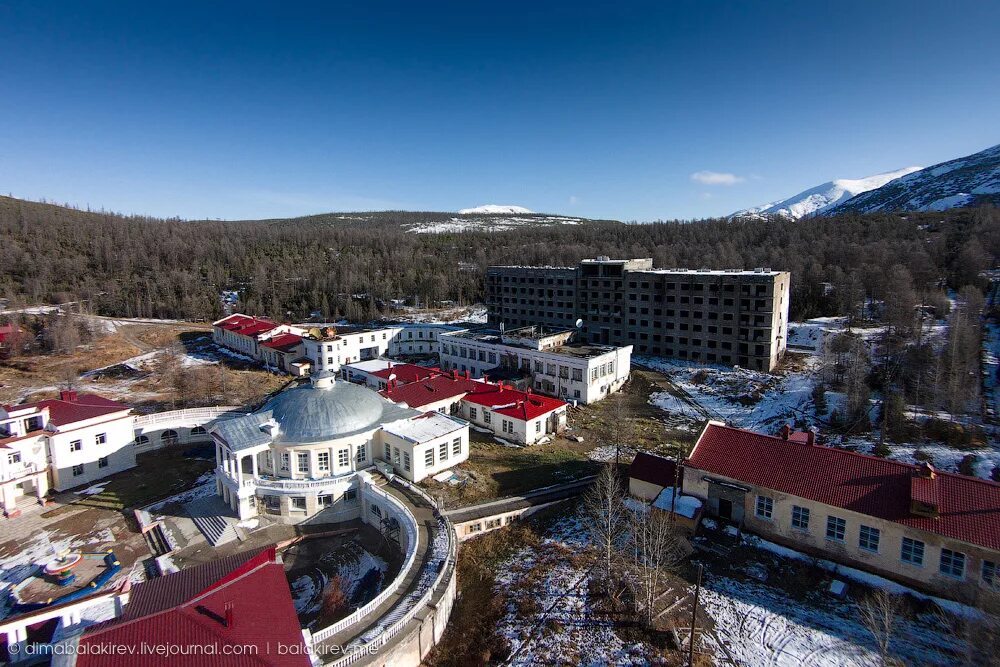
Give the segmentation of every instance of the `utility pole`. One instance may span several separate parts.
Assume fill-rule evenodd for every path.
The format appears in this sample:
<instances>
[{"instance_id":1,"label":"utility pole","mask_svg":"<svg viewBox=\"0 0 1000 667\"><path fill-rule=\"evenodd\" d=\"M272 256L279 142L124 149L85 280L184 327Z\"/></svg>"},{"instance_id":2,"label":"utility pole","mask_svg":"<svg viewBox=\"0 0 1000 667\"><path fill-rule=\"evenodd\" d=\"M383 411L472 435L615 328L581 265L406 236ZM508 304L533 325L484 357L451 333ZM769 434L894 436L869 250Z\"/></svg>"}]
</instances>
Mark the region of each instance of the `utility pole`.
<instances>
[{"instance_id":1,"label":"utility pole","mask_svg":"<svg viewBox=\"0 0 1000 667\"><path fill-rule=\"evenodd\" d=\"M698 568L692 613L691 627L689 639L689 644L688 667L693 667L695 638L700 589L703 571L703 566L699 563Z\"/></svg>"}]
</instances>

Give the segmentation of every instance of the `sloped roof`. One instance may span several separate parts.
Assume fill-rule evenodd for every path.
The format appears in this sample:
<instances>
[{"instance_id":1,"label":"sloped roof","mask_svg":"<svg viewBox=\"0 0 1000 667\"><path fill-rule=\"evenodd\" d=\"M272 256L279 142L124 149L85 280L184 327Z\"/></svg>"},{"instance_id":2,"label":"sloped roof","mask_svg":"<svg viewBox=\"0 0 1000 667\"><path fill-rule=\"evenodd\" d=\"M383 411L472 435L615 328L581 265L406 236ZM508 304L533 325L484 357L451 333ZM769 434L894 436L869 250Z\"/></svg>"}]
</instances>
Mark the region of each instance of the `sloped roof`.
<instances>
[{"instance_id":1,"label":"sloped roof","mask_svg":"<svg viewBox=\"0 0 1000 667\"><path fill-rule=\"evenodd\" d=\"M238 451L270 443L272 439L271 434L263 430L260 426L272 418L272 414L269 410L218 421L209 428L209 433L218 437L234 451Z\"/></svg>"},{"instance_id":2,"label":"sloped roof","mask_svg":"<svg viewBox=\"0 0 1000 667\"><path fill-rule=\"evenodd\" d=\"M290 333L282 333L261 343L261 346L276 350L282 352L291 352L302 343L302 336Z\"/></svg>"},{"instance_id":3,"label":"sloped roof","mask_svg":"<svg viewBox=\"0 0 1000 667\"><path fill-rule=\"evenodd\" d=\"M279 325L275 322L266 318L253 317L240 314L234 314L212 324L213 326L242 335L253 336L271 330Z\"/></svg>"},{"instance_id":4,"label":"sloped roof","mask_svg":"<svg viewBox=\"0 0 1000 667\"><path fill-rule=\"evenodd\" d=\"M460 377L456 378L448 375L440 375L428 379L395 386L379 392L383 396L394 402L404 403L412 408L418 408L451 398L460 397L468 393L487 389L490 385L473 380Z\"/></svg>"},{"instance_id":5,"label":"sloped roof","mask_svg":"<svg viewBox=\"0 0 1000 667\"><path fill-rule=\"evenodd\" d=\"M117 645L136 647L142 644L217 647L216 651L190 652L180 657L135 651L124 660L119 656L81 650L77 658L78 667L89 667L126 664L139 667L164 667L182 664L197 667L306 666L310 663L282 565L276 559L274 546L213 561L136 585L121 617L88 627L80 639L80 646ZM255 652L243 650L229 656L222 647L227 646L258 646ZM279 654L278 646L298 647L297 655ZM227 607L231 612L232 624L227 622Z\"/></svg>"},{"instance_id":6,"label":"sloped roof","mask_svg":"<svg viewBox=\"0 0 1000 667\"><path fill-rule=\"evenodd\" d=\"M675 461L665 457L645 452L639 452L629 466L629 477L664 487L673 487L677 480L676 475L677 467Z\"/></svg>"},{"instance_id":7,"label":"sloped roof","mask_svg":"<svg viewBox=\"0 0 1000 667\"><path fill-rule=\"evenodd\" d=\"M546 396L525 392L500 385L488 384L488 389L471 394L465 397L466 401L491 408L495 413L516 419L525 421L538 418L567 405L564 401Z\"/></svg>"},{"instance_id":8,"label":"sloped roof","mask_svg":"<svg viewBox=\"0 0 1000 667\"><path fill-rule=\"evenodd\" d=\"M47 399L31 403L20 404L13 406L5 406L6 410L41 409L48 408L51 423L57 426L63 426L130 409L128 405L94 394L79 394L72 398L67 397L64 392L64 397L57 399Z\"/></svg>"},{"instance_id":9,"label":"sloped roof","mask_svg":"<svg viewBox=\"0 0 1000 667\"><path fill-rule=\"evenodd\" d=\"M703 432L685 465L697 470L875 517L994 550L1000 550L1000 484L977 478L943 472L935 473L938 517L921 516L910 513L912 478L920 473L918 466L828 447L806 444L710 422ZM930 492L919 485L918 497L928 498Z\"/></svg>"}]
</instances>

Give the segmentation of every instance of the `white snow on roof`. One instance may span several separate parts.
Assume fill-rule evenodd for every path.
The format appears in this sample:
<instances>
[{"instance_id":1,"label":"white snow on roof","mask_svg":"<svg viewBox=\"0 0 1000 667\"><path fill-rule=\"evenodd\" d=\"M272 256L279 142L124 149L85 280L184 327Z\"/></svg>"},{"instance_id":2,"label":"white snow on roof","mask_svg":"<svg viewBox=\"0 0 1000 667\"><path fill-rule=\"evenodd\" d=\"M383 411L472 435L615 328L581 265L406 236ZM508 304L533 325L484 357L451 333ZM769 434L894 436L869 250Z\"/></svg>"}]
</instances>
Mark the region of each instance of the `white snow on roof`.
<instances>
[{"instance_id":1,"label":"white snow on roof","mask_svg":"<svg viewBox=\"0 0 1000 667\"><path fill-rule=\"evenodd\" d=\"M673 507L673 512L679 516L694 519L701 507L703 502L696 497L679 494ZM674 490L672 487L667 487L659 494L652 505L658 509L667 511L671 511L672 502Z\"/></svg>"},{"instance_id":2,"label":"white snow on roof","mask_svg":"<svg viewBox=\"0 0 1000 667\"><path fill-rule=\"evenodd\" d=\"M357 370L362 372L371 373L387 369L391 363L390 360L382 358L362 361L346 364L345 365L346 367ZM397 366L400 362L396 362Z\"/></svg>"},{"instance_id":3,"label":"white snow on roof","mask_svg":"<svg viewBox=\"0 0 1000 667\"><path fill-rule=\"evenodd\" d=\"M445 415L435 412L428 412L417 417L395 421L383 426L384 431L411 442L422 443L454 432L465 428L464 424Z\"/></svg>"}]
</instances>

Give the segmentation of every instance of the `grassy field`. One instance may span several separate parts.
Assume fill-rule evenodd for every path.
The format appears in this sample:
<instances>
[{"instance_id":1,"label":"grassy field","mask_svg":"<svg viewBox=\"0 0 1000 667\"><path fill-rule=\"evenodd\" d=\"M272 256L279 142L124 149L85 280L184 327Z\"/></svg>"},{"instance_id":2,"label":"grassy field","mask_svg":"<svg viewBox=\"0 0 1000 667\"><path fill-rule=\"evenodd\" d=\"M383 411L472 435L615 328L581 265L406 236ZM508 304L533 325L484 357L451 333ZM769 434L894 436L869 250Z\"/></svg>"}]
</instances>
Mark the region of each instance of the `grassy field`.
<instances>
[{"instance_id":1,"label":"grassy field","mask_svg":"<svg viewBox=\"0 0 1000 667\"><path fill-rule=\"evenodd\" d=\"M471 504L485 500L519 494L532 489L565 482L596 473L601 464L592 453L597 448L603 448L605 455L618 445L625 448L621 461L626 464L631 458L630 451L636 449L670 451L674 446L688 447L696 435L686 431L675 431L665 428L662 411L648 403L650 392L663 390L659 374L651 371L633 371L633 376L621 394L593 404L570 409L569 418L570 429L564 436L556 437L549 443L515 448L498 443L491 435L471 431L470 459L455 470L469 479L463 486L451 486L428 479L422 483L428 490L451 506ZM583 437L583 442L577 442L574 437Z\"/></svg>"}]
</instances>

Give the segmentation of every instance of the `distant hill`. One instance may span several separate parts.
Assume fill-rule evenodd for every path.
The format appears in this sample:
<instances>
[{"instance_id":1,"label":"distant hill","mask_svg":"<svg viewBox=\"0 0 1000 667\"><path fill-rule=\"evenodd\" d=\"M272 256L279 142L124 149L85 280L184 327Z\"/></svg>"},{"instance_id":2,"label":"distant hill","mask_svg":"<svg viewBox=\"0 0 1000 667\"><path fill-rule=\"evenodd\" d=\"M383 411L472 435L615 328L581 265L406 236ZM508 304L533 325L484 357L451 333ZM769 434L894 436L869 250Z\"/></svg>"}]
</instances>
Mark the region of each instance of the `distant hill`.
<instances>
[{"instance_id":1,"label":"distant hill","mask_svg":"<svg viewBox=\"0 0 1000 667\"><path fill-rule=\"evenodd\" d=\"M742 210L732 214L730 218L765 218L771 216L777 216L793 219L799 219L806 216L823 213L859 194L879 188L892 181L906 175L919 171L922 168L913 166L890 172L875 175L859 179L837 179L804 191L784 200Z\"/></svg>"},{"instance_id":2,"label":"distant hill","mask_svg":"<svg viewBox=\"0 0 1000 667\"><path fill-rule=\"evenodd\" d=\"M494 212L492 207L478 207L491 210L484 212L473 212L477 209L464 209L458 213L444 212L388 211L330 213L293 218L255 221L239 221L245 223L265 223L285 225L291 224L316 223L344 226L396 227L407 233L428 234L456 233L473 231L482 232L500 232L526 228L572 225L585 225L595 223L619 223L612 220L595 220L587 218L530 212L526 213ZM507 209L520 207L495 207Z\"/></svg>"},{"instance_id":3,"label":"distant hill","mask_svg":"<svg viewBox=\"0 0 1000 667\"><path fill-rule=\"evenodd\" d=\"M987 200L1000 205L1000 144L972 155L941 163L899 178L876 189L865 192L826 210L825 214L915 211L938 211L971 206Z\"/></svg>"},{"instance_id":4,"label":"distant hill","mask_svg":"<svg viewBox=\"0 0 1000 667\"><path fill-rule=\"evenodd\" d=\"M457 212L461 215L476 214L532 214L535 212L523 207L510 205L499 205L489 204L471 208L462 209Z\"/></svg>"}]
</instances>

